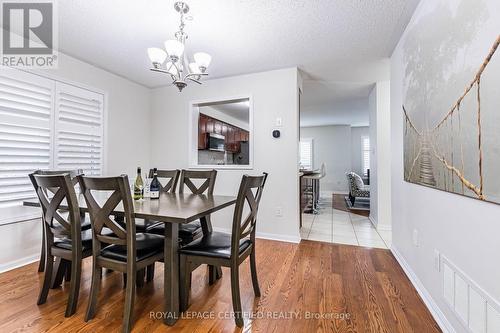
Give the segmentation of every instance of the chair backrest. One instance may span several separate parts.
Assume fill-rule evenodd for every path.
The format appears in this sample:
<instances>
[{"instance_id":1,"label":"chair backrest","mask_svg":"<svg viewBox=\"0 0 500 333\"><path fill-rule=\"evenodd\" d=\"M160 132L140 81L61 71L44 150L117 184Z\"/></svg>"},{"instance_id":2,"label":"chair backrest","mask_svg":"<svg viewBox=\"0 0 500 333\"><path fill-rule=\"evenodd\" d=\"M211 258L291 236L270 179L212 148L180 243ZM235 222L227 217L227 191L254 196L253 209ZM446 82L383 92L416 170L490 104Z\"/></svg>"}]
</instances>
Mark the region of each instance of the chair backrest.
<instances>
[{"instance_id":1,"label":"chair backrest","mask_svg":"<svg viewBox=\"0 0 500 333\"><path fill-rule=\"evenodd\" d=\"M217 172L216 170L203 171L201 170L181 170L180 180L179 193L184 193L184 186L188 187L192 194L205 194L212 195L214 191L215 183ZM198 187L193 183L191 179L197 179L206 180Z\"/></svg>"},{"instance_id":2,"label":"chair backrest","mask_svg":"<svg viewBox=\"0 0 500 333\"><path fill-rule=\"evenodd\" d=\"M41 169L33 172L33 174L40 175L60 175L67 174L69 175L73 185L75 186L78 182L77 176L79 175L83 175L83 171L82 169L62 170L41 170ZM53 192L49 187L48 191Z\"/></svg>"},{"instance_id":3,"label":"chair backrest","mask_svg":"<svg viewBox=\"0 0 500 333\"><path fill-rule=\"evenodd\" d=\"M350 172L346 174L348 179L349 184L349 188L351 192L354 191L356 191L362 188L364 185L362 178L357 174L354 172Z\"/></svg>"},{"instance_id":4,"label":"chair backrest","mask_svg":"<svg viewBox=\"0 0 500 333\"><path fill-rule=\"evenodd\" d=\"M161 191L165 192L174 193L175 193L177 185L178 180L180 175L180 170L159 170L158 168L157 172L157 176L160 182L161 187ZM149 178L153 178L153 169L149 169ZM160 180L165 179L165 184L164 186Z\"/></svg>"},{"instance_id":5,"label":"chair backrest","mask_svg":"<svg viewBox=\"0 0 500 333\"><path fill-rule=\"evenodd\" d=\"M78 201L72 180L68 173L62 174L47 175L32 173L29 176L41 205L42 211L42 219L46 233L52 237L62 237L71 239L75 249L81 245L81 219ZM61 215L61 211L67 211L70 213L65 216ZM62 210L61 206L65 201L67 209ZM54 195L48 196L49 192Z\"/></svg>"},{"instance_id":6,"label":"chair backrest","mask_svg":"<svg viewBox=\"0 0 500 333\"><path fill-rule=\"evenodd\" d=\"M136 234L133 203L127 174L115 177L93 177L79 176L78 180L89 211L92 226L94 246L94 256L100 251L102 243L127 246L128 252L135 254L135 242ZM124 211L125 229L117 222L109 217L115 209L122 202ZM104 227L110 229L113 233L111 236L109 232L103 233Z\"/></svg>"},{"instance_id":7,"label":"chair backrest","mask_svg":"<svg viewBox=\"0 0 500 333\"><path fill-rule=\"evenodd\" d=\"M240 239L241 240L249 236L253 242L255 238L255 229L258 210L264 187L268 174L264 172L262 176L252 176L244 175L241 181L235 207L233 218L231 250L232 259L238 257ZM245 209L245 203L248 204L249 211L245 218L243 218L243 213Z\"/></svg>"}]
</instances>

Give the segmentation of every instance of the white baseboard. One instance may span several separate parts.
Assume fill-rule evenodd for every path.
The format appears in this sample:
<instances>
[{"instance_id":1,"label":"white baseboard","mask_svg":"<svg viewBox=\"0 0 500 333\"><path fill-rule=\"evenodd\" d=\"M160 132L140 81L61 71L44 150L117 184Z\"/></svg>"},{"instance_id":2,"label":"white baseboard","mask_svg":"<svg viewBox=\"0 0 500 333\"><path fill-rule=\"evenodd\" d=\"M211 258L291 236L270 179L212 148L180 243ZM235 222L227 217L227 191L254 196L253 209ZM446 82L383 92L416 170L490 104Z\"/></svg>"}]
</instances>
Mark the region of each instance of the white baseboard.
<instances>
[{"instance_id":1,"label":"white baseboard","mask_svg":"<svg viewBox=\"0 0 500 333\"><path fill-rule=\"evenodd\" d=\"M21 267L39 260L40 256L40 254L38 253L28 257L22 258L3 264L0 265L0 273L3 273L7 271L13 270L13 269Z\"/></svg>"},{"instance_id":2,"label":"white baseboard","mask_svg":"<svg viewBox=\"0 0 500 333\"><path fill-rule=\"evenodd\" d=\"M392 253L415 288L433 317L436 321L439 326L444 333L457 333L453 327L439 307L430 294L425 288L415 273L411 268L402 255L393 244L390 249Z\"/></svg>"},{"instance_id":3,"label":"white baseboard","mask_svg":"<svg viewBox=\"0 0 500 333\"><path fill-rule=\"evenodd\" d=\"M287 242L294 243L299 243L301 239L299 236L282 235L269 233L257 232L256 233L256 238L271 240ZM231 233L231 230L227 228L213 227L213 230L216 231L220 232Z\"/></svg>"}]
</instances>

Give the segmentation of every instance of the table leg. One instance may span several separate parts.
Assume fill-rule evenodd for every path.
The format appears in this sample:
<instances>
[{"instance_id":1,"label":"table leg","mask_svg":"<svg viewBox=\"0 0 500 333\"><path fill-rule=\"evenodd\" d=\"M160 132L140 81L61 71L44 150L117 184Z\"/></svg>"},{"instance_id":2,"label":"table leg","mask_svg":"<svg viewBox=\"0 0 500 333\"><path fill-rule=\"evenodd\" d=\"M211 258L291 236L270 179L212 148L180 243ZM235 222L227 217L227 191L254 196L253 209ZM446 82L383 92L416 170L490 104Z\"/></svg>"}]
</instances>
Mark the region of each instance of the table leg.
<instances>
[{"instance_id":1,"label":"table leg","mask_svg":"<svg viewBox=\"0 0 500 333\"><path fill-rule=\"evenodd\" d=\"M209 265L209 284L213 284L214 282L222 277L222 271L220 266L215 266ZM202 217L200 219L203 235L207 235L213 231L212 225L211 224L210 215Z\"/></svg>"},{"instance_id":2,"label":"table leg","mask_svg":"<svg viewBox=\"0 0 500 333\"><path fill-rule=\"evenodd\" d=\"M165 310L166 314L164 319L164 323L170 326L174 325L178 319L180 310L179 307L179 266L178 243L178 229L179 227L177 223L165 223L164 262L164 288Z\"/></svg>"}]
</instances>

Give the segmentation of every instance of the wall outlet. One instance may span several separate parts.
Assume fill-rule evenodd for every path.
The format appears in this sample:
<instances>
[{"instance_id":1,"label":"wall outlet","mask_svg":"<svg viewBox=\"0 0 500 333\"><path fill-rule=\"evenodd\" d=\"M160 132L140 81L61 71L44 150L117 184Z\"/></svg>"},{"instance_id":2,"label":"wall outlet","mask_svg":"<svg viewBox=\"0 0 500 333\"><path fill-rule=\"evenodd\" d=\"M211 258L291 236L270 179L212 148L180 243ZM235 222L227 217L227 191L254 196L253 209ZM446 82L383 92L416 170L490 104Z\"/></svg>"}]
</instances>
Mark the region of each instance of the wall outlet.
<instances>
[{"instance_id":1,"label":"wall outlet","mask_svg":"<svg viewBox=\"0 0 500 333\"><path fill-rule=\"evenodd\" d=\"M440 252L436 249L434 249L434 267L439 273L440 269Z\"/></svg>"},{"instance_id":2,"label":"wall outlet","mask_svg":"<svg viewBox=\"0 0 500 333\"><path fill-rule=\"evenodd\" d=\"M415 229L413 231L413 245L416 247L420 246L419 245L419 238L418 231L419 230Z\"/></svg>"},{"instance_id":3,"label":"wall outlet","mask_svg":"<svg viewBox=\"0 0 500 333\"><path fill-rule=\"evenodd\" d=\"M276 217L283 217L283 210L281 206L278 206L276 209L275 213Z\"/></svg>"}]
</instances>

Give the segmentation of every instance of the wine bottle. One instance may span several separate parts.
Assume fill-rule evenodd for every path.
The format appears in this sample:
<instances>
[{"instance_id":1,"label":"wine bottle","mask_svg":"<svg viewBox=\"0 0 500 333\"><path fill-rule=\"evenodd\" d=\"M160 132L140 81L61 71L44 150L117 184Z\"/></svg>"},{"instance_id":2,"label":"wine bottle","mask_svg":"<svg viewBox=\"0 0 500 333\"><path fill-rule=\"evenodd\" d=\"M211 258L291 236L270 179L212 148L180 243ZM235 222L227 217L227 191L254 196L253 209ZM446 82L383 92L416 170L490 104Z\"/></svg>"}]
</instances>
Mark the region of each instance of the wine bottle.
<instances>
[{"instance_id":1,"label":"wine bottle","mask_svg":"<svg viewBox=\"0 0 500 333\"><path fill-rule=\"evenodd\" d=\"M134 192L133 196L134 200L139 200L143 199L143 182L141 174L141 167L138 167L137 170L137 175L134 184Z\"/></svg>"},{"instance_id":2,"label":"wine bottle","mask_svg":"<svg viewBox=\"0 0 500 333\"><path fill-rule=\"evenodd\" d=\"M157 168L154 168L153 171L153 178L150 184L150 198L153 199L159 199L161 185L157 177Z\"/></svg>"}]
</instances>

